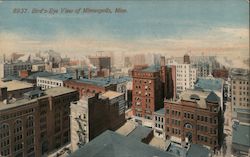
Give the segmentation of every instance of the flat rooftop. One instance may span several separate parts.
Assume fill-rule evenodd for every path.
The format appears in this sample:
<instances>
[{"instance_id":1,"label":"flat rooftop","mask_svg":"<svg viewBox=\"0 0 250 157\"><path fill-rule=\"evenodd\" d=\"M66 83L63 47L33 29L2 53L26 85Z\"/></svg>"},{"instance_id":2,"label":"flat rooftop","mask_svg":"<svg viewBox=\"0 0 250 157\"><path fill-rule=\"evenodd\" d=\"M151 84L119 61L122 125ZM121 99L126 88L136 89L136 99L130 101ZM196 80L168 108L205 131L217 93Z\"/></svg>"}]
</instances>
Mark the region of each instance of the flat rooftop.
<instances>
[{"instance_id":1,"label":"flat rooftop","mask_svg":"<svg viewBox=\"0 0 250 157\"><path fill-rule=\"evenodd\" d=\"M83 147L81 148L69 155L69 157L175 157L175 156L167 152L162 151L159 149L155 148L143 143L136 140L132 138L120 135L112 131L107 130L103 133L88 143Z\"/></svg>"},{"instance_id":2,"label":"flat rooftop","mask_svg":"<svg viewBox=\"0 0 250 157\"><path fill-rule=\"evenodd\" d=\"M56 96L65 94L70 93L76 91L76 90L70 88L62 87L53 87L55 88L50 88L46 90L45 89L45 94L52 96Z\"/></svg>"},{"instance_id":3,"label":"flat rooftop","mask_svg":"<svg viewBox=\"0 0 250 157\"><path fill-rule=\"evenodd\" d=\"M108 91L104 93L101 95L101 96L109 98L109 99L113 99L122 95L123 95L123 93L112 91Z\"/></svg>"},{"instance_id":4,"label":"flat rooftop","mask_svg":"<svg viewBox=\"0 0 250 157\"><path fill-rule=\"evenodd\" d=\"M21 81L14 80L10 81L4 82L0 80L0 87L7 87L7 91L13 91L21 89L32 88L33 86L33 84Z\"/></svg>"},{"instance_id":5,"label":"flat rooftop","mask_svg":"<svg viewBox=\"0 0 250 157\"><path fill-rule=\"evenodd\" d=\"M75 82L89 84L93 85L98 86L106 87L110 85L110 82L105 81L101 80L89 79L81 78L78 80L74 80Z\"/></svg>"},{"instance_id":6,"label":"flat rooftop","mask_svg":"<svg viewBox=\"0 0 250 157\"><path fill-rule=\"evenodd\" d=\"M22 106L28 104L32 102L36 102L37 100L37 98L32 99L28 99L24 98L23 99L19 99L13 102L9 101L11 102L8 104L6 104L1 101L0 102L0 110L10 109L11 108ZM76 91L74 90L69 88L61 87L54 87L56 88L51 88L46 90L45 92L44 90L45 95L38 98L41 98L49 96L56 96L65 94Z\"/></svg>"},{"instance_id":7,"label":"flat rooftop","mask_svg":"<svg viewBox=\"0 0 250 157\"><path fill-rule=\"evenodd\" d=\"M233 127L232 139L232 143L246 146L250 147L250 125L241 124L237 125L234 129Z\"/></svg>"},{"instance_id":8,"label":"flat rooftop","mask_svg":"<svg viewBox=\"0 0 250 157\"><path fill-rule=\"evenodd\" d=\"M164 115L165 113L165 112L164 108L162 108L154 112L157 114L160 115Z\"/></svg>"},{"instance_id":9,"label":"flat rooftop","mask_svg":"<svg viewBox=\"0 0 250 157\"><path fill-rule=\"evenodd\" d=\"M198 79L195 84L195 89L198 88L205 90L216 91L221 91L221 90L223 87L223 83L222 79L212 78L198 78Z\"/></svg>"}]
</instances>

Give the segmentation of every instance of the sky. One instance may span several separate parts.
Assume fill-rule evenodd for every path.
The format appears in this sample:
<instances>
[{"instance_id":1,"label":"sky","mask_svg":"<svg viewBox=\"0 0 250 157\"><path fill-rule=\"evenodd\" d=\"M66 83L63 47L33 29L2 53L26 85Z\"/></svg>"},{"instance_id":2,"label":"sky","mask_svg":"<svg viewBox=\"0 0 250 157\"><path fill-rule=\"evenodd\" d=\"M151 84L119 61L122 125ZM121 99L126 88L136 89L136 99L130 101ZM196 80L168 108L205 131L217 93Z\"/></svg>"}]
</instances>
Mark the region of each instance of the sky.
<instances>
[{"instance_id":1,"label":"sky","mask_svg":"<svg viewBox=\"0 0 250 157\"><path fill-rule=\"evenodd\" d=\"M34 1L0 1L0 54L16 52L26 52L31 53L51 49L74 56L94 53L98 51L133 54L136 53L163 53L172 56L180 56L188 52L192 55L211 55L228 56L242 58L249 57L249 3L245 0L142 0L136 0L122 1L118 0L94 1ZM74 9L83 8L102 9L109 8L114 12L111 14L98 14L94 13L68 14L63 13L53 14L32 14L31 11L35 8L39 9L43 8L47 9L51 8L58 9L65 8ZM18 14L12 13L14 8L27 8L30 13ZM127 10L127 13L114 14L115 8L122 8Z\"/></svg>"}]
</instances>

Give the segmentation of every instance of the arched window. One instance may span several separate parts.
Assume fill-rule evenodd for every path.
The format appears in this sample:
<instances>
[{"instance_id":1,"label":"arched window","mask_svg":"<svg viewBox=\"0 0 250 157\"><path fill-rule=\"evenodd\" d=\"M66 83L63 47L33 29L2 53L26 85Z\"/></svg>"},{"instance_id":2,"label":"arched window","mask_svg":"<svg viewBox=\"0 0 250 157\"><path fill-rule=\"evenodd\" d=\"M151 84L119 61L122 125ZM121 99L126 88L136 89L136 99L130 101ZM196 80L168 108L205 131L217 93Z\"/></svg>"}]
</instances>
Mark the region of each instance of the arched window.
<instances>
[{"instance_id":1,"label":"arched window","mask_svg":"<svg viewBox=\"0 0 250 157\"><path fill-rule=\"evenodd\" d=\"M26 127L28 128L33 127L34 123L34 118L31 114L31 116L28 116L27 119Z\"/></svg>"},{"instance_id":2,"label":"arched window","mask_svg":"<svg viewBox=\"0 0 250 157\"><path fill-rule=\"evenodd\" d=\"M22 120L19 119L15 121L14 126L14 133L17 133L22 131Z\"/></svg>"},{"instance_id":3,"label":"arched window","mask_svg":"<svg viewBox=\"0 0 250 157\"><path fill-rule=\"evenodd\" d=\"M0 138L4 138L9 136L9 124L5 123L3 123L0 128Z\"/></svg>"}]
</instances>

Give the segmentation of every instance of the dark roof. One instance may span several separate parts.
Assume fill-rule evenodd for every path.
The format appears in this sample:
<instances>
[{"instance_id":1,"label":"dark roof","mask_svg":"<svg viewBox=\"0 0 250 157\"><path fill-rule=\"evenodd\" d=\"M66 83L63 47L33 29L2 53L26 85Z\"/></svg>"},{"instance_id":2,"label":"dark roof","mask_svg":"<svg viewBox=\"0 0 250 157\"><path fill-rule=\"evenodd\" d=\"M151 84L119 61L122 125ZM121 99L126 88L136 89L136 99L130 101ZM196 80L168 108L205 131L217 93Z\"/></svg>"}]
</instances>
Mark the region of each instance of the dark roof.
<instances>
[{"instance_id":1,"label":"dark roof","mask_svg":"<svg viewBox=\"0 0 250 157\"><path fill-rule=\"evenodd\" d=\"M35 96L42 96L44 93L45 92L39 89L36 89L25 93L24 92L24 96L32 97Z\"/></svg>"},{"instance_id":2,"label":"dark roof","mask_svg":"<svg viewBox=\"0 0 250 157\"><path fill-rule=\"evenodd\" d=\"M240 125L236 125L234 129L233 127L232 139L232 143L237 144L238 144L250 147L250 127L249 125L239 124Z\"/></svg>"},{"instance_id":3,"label":"dark roof","mask_svg":"<svg viewBox=\"0 0 250 157\"><path fill-rule=\"evenodd\" d=\"M57 75L55 73L47 72L48 71L44 71L42 72L37 72L32 74L27 77L27 79L36 79L38 77L46 77L54 75Z\"/></svg>"},{"instance_id":4,"label":"dark roof","mask_svg":"<svg viewBox=\"0 0 250 157\"><path fill-rule=\"evenodd\" d=\"M144 139L145 137L146 139L151 132L153 130L150 128L139 125L139 126L136 127L132 132L127 135L128 137L132 137L132 138L140 141Z\"/></svg>"},{"instance_id":5,"label":"dark roof","mask_svg":"<svg viewBox=\"0 0 250 157\"><path fill-rule=\"evenodd\" d=\"M123 136L111 131L108 130L103 133L88 143L78 150L69 155L71 157L151 157L155 156L162 157L173 157L175 156L171 154L145 144L136 140L135 139Z\"/></svg>"},{"instance_id":6,"label":"dark roof","mask_svg":"<svg viewBox=\"0 0 250 157\"><path fill-rule=\"evenodd\" d=\"M76 80L75 79L76 82L90 84L97 86L100 86L105 87L109 85L110 85L110 83L105 81L100 80L90 79L80 78L82 79Z\"/></svg>"},{"instance_id":7,"label":"dark roof","mask_svg":"<svg viewBox=\"0 0 250 157\"><path fill-rule=\"evenodd\" d=\"M201 145L195 144L191 144L191 145L188 151L187 152L187 157L210 157L211 155L211 151L205 147Z\"/></svg>"},{"instance_id":8,"label":"dark roof","mask_svg":"<svg viewBox=\"0 0 250 157\"><path fill-rule=\"evenodd\" d=\"M218 103L220 102L220 99L213 91L211 92L210 93L207 97L206 100L207 102Z\"/></svg>"},{"instance_id":9,"label":"dark roof","mask_svg":"<svg viewBox=\"0 0 250 157\"><path fill-rule=\"evenodd\" d=\"M196 88L200 89L212 91L220 91L223 87L223 83L221 79L209 78L198 78L197 82L195 84L195 89L198 89Z\"/></svg>"},{"instance_id":10,"label":"dark roof","mask_svg":"<svg viewBox=\"0 0 250 157\"><path fill-rule=\"evenodd\" d=\"M161 69L159 68L161 67L153 65L151 66L150 66L142 70L144 72L157 72Z\"/></svg>"},{"instance_id":11,"label":"dark roof","mask_svg":"<svg viewBox=\"0 0 250 157\"><path fill-rule=\"evenodd\" d=\"M200 97L196 94L192 94L191 96L190 94L190 99L191 99L194 100L192 99L196 100L200 100Z\"/></svg>"},{"instance_id":12,"label":"dark roof","mask_svg":"<svg viewBox=\"0 0 250 157\"><path fill-rule=\"evenodd\" d=\"M164 115L165 113L165 112L164 108L162 108L154 112L157 114Z\"/></svg>"}]
</instances>

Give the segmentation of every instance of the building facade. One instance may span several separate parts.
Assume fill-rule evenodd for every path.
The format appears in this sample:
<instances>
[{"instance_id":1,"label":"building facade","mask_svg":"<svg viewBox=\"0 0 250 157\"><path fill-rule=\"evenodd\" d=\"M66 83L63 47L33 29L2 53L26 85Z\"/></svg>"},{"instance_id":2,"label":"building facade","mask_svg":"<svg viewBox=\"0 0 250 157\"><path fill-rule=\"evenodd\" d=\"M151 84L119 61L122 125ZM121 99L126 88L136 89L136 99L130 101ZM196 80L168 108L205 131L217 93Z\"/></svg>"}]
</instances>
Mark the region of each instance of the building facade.
<instances>
[{"instance_id":1,"label":"building facade","mask_svg":"<svg viewBox=\"0 0 250 157\"><path fill-rule=\"evenodd\" d=\"M18 61L20 62L14 62L6 63L8 62L0 64L0 78L4 78L8 76L17 76L19 75L19 71L24 70L30 70L32 69L32 65L31 62L24 62Z\"/></svg>"},{"instance_id":2,"label":"building facade","mask_svg":"<svg viewBox=\"0 0 250 157\"><path fill-rule=\"evenodd\" d=\"M232 117L235 118L237 117L237 113L236 110L239 109L249 109L250 105L250 97L249 99L250 91L249 93L250 85L249 87L250 79L250 75L248 70L240 69L232 69L231 74L231 94L232 112Z\"/></svg>"},{"instance_id":3,"label":"building facade","mask_svg":"<svg viewBox=\"0 0 250 157\"><path fill-rule=\"evenodd\" d=\"M193 68L192 65L184 63L185 64L178 63L173 60L168 60L167 64L170 65L175 66L176 68L176 89L177 97L179 96L181 92L187 89L193 89L194 87L194 83L196 82L197 78L197 72L196 68Z\"/></svg>"},{"instance_id":4,"label":"building facade","mask_svg":"<svg viewBox=\"0 0 250 157\"><path fill-rule=\"evenodd\" d=\"M12 156L21 157L35 157L46 156L52 152L66 145L70 142L70 132L69 109L70 102L78 100L78 94L75 90L69 89L62 87L52 88L45 91L36 90L25 93L23 99L16 100L0 101L0 144L1 155L8 157ZM1 100L7 100L6 95L7 89L3 89L5 90L1 90L0 96Z\"/></svg>"},{"instance_id":5,"label":"building facade","mask_svg":"<svg viewBox=\"0 0 250 157\"><path fill-rule=\"evenodd\" d=\"M152 127L153 123L153 113L157 110L163 107L163 97L162 84L160 76L160 69L154 66L148 67L142 67L144 66L133 69L132 74L133 80L132 101L132 109L135 120L144 125Z\"/></svg>"},{"instance_id":6,"label":"building facade","mask_svg":"<svg viewBox=\"0 0 250 157\"><path fill-rule=\"evenodd\" d=\"M120 127L125 121L125 103L124 94L112 91L108 91L102 94L98 94L89 97L83 96L80 101L75 102L71 103L71 112L70 116L71 120L71 140L72 138L71 147L73 151L74 151L81 147L108 129L110 130L114 130Z\"/></svg>"},{"instance_id":7,"label":"building facade","mask_svg":"<svg viewBox=\"0 0 250 157\"><path fill-rule=\"evenodd\" d=\"M36 82L38 87L41 87L43 89L47 89L55 87L63 87L64 85L64 81L72 79L72 75L71 77L70 75L65 73L66 74L55 74L50 76L44 77L37 77L37 81Z\"/></svg>"},{"instance_id":8,"label":"building facade","mask_svg":"<svg viewBox=\"0 0 250 157\"><path fill-rule=\"evenodd\" d=\"M210 149L215 150L220 148L223 131L222 127L223 125L222 112L220 106L220 98L213 92L207 92L195 90L185 90L181 95L179 100L175 102L169 101L165 101L164 105L165 113L165 129L166 139L170 139L170 140L183 145L183 141L185 144L191 143L204 145L210 147Z\"/></svg>"}]
</instances>

